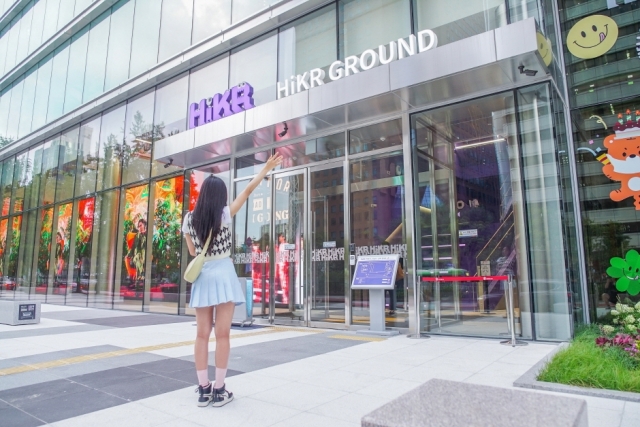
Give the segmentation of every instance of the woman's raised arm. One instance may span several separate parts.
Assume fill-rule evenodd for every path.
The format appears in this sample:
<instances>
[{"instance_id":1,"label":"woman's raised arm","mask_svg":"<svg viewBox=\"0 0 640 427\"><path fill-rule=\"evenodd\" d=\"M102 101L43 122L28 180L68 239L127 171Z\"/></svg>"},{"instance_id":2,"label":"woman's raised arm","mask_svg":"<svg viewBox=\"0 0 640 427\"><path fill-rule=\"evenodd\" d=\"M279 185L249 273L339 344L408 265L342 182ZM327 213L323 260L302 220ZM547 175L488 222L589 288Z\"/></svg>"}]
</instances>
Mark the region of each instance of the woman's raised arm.
<instances>
[{"instance_id":1,"label":"woman's raised arm","mask_svg":"<svg viewBox=\"0 0 640 427\"><path fill-rule=\"evenodd\" d=\"M230 210L231 216L235 216L251 194L258 186L268 173L273 169L281 164L283 160L282 156L278 154L273 154L267 161L265 165L258 175L251 180L247 186L236 198L230 205Z\"/></svg>"}]
</instances>

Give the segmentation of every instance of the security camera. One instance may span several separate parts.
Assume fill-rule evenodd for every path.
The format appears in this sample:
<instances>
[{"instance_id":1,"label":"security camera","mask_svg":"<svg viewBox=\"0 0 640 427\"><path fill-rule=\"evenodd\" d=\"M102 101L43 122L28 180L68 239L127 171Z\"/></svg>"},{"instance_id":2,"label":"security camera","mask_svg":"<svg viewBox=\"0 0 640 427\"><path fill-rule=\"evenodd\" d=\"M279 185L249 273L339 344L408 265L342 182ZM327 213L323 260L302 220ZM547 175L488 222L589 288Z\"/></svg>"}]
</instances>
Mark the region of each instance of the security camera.
<instances>
[{"instance_id":1,"label":"security camera","mask_svg":"<svg viewBox=\"0 0 640 427\"><path fill-rule=\"evenodd\" d=\"M520 74L524 74L527 76L532 77L536 75L538 71L537 70L533 70L525 69L526 68L522 65L521 64L518 68L520 72Z\"/></svg>"},{"instance_id":2,"label":"security camera","mask_svg":"<svg viewBox=\"0 0 640 427\"><path fill-rule=\"evenodd\" d=\"M278 133L278 135L281 139L283 137L287 134L288 130L288 127L286 122L283 123L284 127L284 128L282 132Z\"/></svg>"},{"instance_id":3,"label":"security camera","mask_svg":"<svg viewBox=\"0 0 640 427\"><path fill-rule=\"evenodd\" d=\"M166 164L165 163L164 168L168 168L172 165L173 161L173 158L169 158L169 163Z\"/></svg>"}]
</instances>

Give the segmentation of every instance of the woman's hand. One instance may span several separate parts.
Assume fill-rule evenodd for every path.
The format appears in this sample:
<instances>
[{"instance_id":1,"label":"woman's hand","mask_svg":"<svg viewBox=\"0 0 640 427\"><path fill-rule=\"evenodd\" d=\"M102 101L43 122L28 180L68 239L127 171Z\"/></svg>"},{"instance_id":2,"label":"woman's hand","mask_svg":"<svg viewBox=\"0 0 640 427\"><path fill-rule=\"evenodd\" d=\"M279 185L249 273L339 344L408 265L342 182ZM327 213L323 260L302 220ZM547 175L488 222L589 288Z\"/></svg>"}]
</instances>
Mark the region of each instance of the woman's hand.
<instances>
[{"instance_id":1,"label":"woman's hand","mask_svg":"<svg viewBox=\"0 0 640 427\"><path fill-rule=\"evenodd\" d=\"M283 156L279 154L275 153L277 154L272 155L267 161L264 167L264 172L268 172L272 170L283 163Z\"/></svg>"}]
</instances>

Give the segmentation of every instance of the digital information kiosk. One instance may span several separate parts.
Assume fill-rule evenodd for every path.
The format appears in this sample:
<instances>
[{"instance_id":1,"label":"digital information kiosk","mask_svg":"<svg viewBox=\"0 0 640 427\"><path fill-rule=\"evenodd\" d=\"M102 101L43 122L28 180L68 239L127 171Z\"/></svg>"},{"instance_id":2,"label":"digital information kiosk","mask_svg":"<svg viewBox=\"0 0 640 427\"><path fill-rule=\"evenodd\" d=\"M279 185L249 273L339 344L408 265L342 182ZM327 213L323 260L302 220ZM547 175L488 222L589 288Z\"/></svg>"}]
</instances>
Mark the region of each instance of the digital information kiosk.
<instances>
[{"instance_id":1,"label":"digital information kiosk","mask_svg":"<svg viewBox=\"0 0 640 427\"><path fill-rule=\"evenodd\" d=\"M396 276L399 260L399 254L388 254L384 255L368 255L358 257L356 265L351 288L354 289L369 289L370 329L357 331L358 334L385 336L390 336L399 334L399 332L394 330L387 330L385 324L385 290L393 290L395 285Z\"/></svg>"}]
</instances>

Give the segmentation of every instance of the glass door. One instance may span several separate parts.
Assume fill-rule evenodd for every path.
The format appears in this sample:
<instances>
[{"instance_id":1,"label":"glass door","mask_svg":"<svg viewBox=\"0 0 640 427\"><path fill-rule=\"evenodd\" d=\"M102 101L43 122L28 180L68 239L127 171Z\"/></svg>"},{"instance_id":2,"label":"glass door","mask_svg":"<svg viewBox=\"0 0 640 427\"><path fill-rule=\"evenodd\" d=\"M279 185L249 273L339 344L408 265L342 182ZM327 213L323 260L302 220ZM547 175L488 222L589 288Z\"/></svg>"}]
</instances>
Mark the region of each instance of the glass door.
<instances>
[{"instance_id":1,"label":"glass door","mask_svg":"<svg viewBox=\"0 0 640 427\"><path fill-rule=\"evenodd\" d=\"M310 266L310 292L308 296L309 314L309 321L345 324L345 281L344 190L344 176L342 163L325 165L311 169L309 175L309 196L310 233L311 237L309 241L311 247Z\"/></svg>"},{"instance_id":2,"label":"glass door","mask_svg":"<svg viewBox=\"0 0 640 427\"><path fill-rule=\"evenodd\" d=\"M513 96L509 93L465 104L447 107L414 115L412 121L414 144L414 203L416 207L416 236L420 249L416 258L420 280L422 331L464 335L497 336L509 333L506 317L506 304L507 276L514 276L513 286L516 332L521 334L520 303L526 300L527 289L520 289L518 275L525 262L520 245L523 227L517 222L521 214L514 205L519 179L517 166L518 152L515 135Z\"/></svg>"},{"instance_id":3,"label":"glass door","mask_svg":"<svg viewBox=\"0 0 640 427\"><path fill-rule=\"evenodd\" d=\"M276 261L272 263L270 275L274 279L270 282L269 299L271 321L278 324L301 323L305 321L304 310L305 283L304 276L304 251L306 199L305 194L305 180L306 170L273 175L272 179L273 185L272 193L274 202L272 206L271 217L273 245L270 256Z\"/></svg>"}]
</instances>

